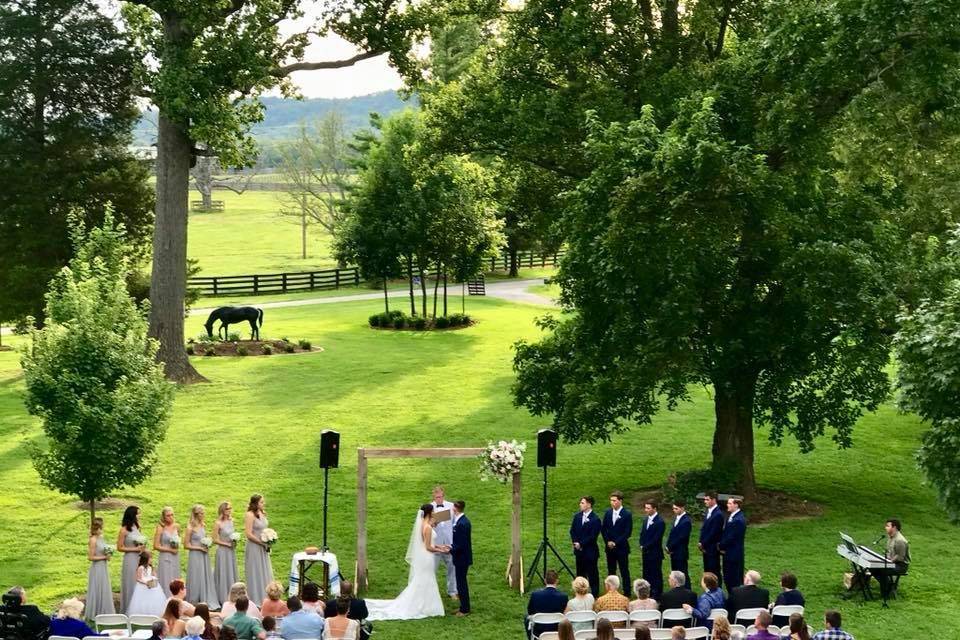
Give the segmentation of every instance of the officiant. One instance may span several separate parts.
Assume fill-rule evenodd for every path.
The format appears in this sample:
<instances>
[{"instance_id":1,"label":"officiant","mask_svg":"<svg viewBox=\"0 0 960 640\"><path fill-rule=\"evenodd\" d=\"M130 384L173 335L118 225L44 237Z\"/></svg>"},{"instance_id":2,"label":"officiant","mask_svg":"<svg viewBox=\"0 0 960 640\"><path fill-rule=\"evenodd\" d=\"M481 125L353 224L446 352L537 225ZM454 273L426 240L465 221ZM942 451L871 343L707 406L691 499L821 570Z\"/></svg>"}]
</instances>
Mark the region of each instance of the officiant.
<instances>
[{"instance_id":1,"label":"officiant","mask_svg":"<svg viewBox=\"0 0 960 640\"><path fill-rule=\"evenodd\" d=\"M451 553L437 553L436 558L437 571L443 565L446 571L447 594L452 598L458 598L456 583L456 572ZM452 519L447 519L437 523L435 527L435 542L436 546L451 545L453 541L452 526ZM435 513L441 511L452 511L453 503L445 500L445 493L443 485L438 485L433 488L432 501Z\"/></svg>"}]
</instances>

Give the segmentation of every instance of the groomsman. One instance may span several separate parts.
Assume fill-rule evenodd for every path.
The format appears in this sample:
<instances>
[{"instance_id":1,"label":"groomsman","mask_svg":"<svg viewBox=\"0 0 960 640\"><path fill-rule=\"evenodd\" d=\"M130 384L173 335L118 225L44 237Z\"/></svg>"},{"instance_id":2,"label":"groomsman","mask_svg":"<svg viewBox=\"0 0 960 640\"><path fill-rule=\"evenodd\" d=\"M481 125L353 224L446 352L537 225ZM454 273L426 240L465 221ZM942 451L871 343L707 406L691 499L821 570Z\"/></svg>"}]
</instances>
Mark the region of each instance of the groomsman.
<instances>
[{"instance_id":1,"label":"groomsman","mask_svg":"<svg viewBox=\"0 0 960 640\"><path fill-rule=\"evenodd\" d=\"M593 496L583 496L580 500L578 513L574 514L570 530L570 535L574 551L577 576L581 576L587 579L594 597L599 596L599 574L598 570L599 550L597 539L601 530L601 522L599 517L593 512L594 500Z\"/></svg>"},{"instance_id":2,"label":"groomsman","mask_svg":"<svg viewBox=\"0 0 960 640\"><path fill-rule=\"evenodd\" d=\"M667 540L666 551L670 557L671 571L681 571L685 577L685 587L689 589L690 585L689 572L689 540L692 529L692 523L690 517L685 510L685 501L677 499L673 503L673 510L675 517Z\"/></svg>"},{"instance_id":3,"label":"groomsman","mask_svg":"<svg viewBox=\"0 0 960 640\"><path fill-rule=\"evenodd\" d=\"M447 592L452 599L457 597L456 571L451 553L436 553L435 558L436 568L438 572L441 565L445 565ZM452 545L452 519L437 523L435 530L435 545ZM432 493L434 512L453 509L453 503L445 500L444 486L436 485Z\"/></svg>"},{"instance_id":4,"label":"groomsman","mask_svg":"<svg viewBox=\"0 0 960 640\"><path fill-rule=\"evenodd\" d=\"M728 593L743 584L745 548L746 518L740 510L742 500L738 498L728 498L727 505L729 515L725 523L719 545L719 550L723 557L723 581L727 587Z\"/></svg>"},{"instance_id":5,"label":"groomsman","mask_svg":"<svg viewBox=\"0 0 960 640\"><path fill-rule=\"evenodd\" d=\"M630 579L629 560L629 542L633 529L632 513L623 506L623 494L619 491L613 491L609 496L611 508L606 510L602 522L601 533L605 543L605 550L607 562L608 575L617 575L618 566L625 596L630 597L632 584Z\"/></svg>"},{"instance_id":6,"label":"groomsman","mask_svg":"<svg viewBox=\"0 0 960 640\"><path fill-rule=\"evenodd\" d=\"M665 530L665 523L657 511L658 504L654 502L644 502L644 509L646 516L643 522L640 535L640 543L642 554L642 577L649 582L651 586L650 597L655 600L659 600L663 589L663 580L662 565L664 557L663 537Z\"/></svg>"},{"instance_id":7,"label":"groomsman","mask_svg":"<svg viewBox=\"0 0 960 640\"><path fill-rule=\"evenodd\" d=\"M706 510L703 523L700 531L698 547L703 555L703 571L715 574L722 585L721 575L722 576L720 556L718 547L722 534L724 522L724 515L717 503L717 494L711 491L706 493L703 500Z\"/></svg>"}]
</instances>

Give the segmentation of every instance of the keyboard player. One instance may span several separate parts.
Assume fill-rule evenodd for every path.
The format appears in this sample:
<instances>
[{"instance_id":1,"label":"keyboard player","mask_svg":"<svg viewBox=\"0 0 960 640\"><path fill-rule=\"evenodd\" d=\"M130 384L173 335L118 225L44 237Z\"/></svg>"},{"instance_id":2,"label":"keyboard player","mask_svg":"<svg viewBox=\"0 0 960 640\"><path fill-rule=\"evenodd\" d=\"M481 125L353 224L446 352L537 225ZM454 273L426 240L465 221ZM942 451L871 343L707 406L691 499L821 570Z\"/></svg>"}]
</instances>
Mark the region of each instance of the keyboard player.
<instances>
[{"instance_id":1,"label":"keyboard player","mask_svg":"<svg viewBox=\"0 0 960 640\"><path fill-rule=\"evenodd\" d=\"M911 560L908 541L902 534L901 530L902 526L900 521L894 517L885 521L885 529L887 540L885 558L892 566L881 568L871 568L871 573L878 581L884 601L889 597L894 576L906 574Z\"/></svg>"}]
</instances>

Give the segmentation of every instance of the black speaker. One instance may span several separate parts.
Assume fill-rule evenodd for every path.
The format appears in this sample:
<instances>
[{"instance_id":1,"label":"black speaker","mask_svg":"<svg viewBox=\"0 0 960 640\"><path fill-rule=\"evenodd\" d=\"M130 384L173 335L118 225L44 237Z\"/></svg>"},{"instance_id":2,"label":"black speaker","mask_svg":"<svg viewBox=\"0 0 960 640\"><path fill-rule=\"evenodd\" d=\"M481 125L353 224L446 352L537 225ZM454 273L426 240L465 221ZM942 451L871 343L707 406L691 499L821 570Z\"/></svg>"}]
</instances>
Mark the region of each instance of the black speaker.
<instances>
[{"instance_id":1,"label":"black speaker","mask_svg":"<svg viewBox=\"0 0 960 640\"><path fill-rule=\"evenodd\" d=\"M338 432L330 430L324 430L321 432L320 451L320 458L319 462L320 468L338 468L339 453L340 435Z\"/></svg>"},{"instance_id":2,"label":"black speaker","mask_svg":"<svg viewBox=\"0 0 960 640\"><path fill-rule=\"evenodd\" d=\"M542 429L538 431L537 467L556 467L556 452L557 436L555 431L551 429Z\"/></svg>"}]
</instances>

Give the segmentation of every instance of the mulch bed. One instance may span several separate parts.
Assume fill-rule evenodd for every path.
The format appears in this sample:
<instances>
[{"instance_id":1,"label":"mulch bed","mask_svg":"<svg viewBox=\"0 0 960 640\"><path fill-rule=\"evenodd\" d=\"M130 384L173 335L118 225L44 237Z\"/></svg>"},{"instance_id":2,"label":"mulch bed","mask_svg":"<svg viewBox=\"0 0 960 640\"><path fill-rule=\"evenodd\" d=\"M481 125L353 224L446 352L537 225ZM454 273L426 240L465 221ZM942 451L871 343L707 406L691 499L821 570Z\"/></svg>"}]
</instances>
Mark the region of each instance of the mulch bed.
<instances>
[{"instance_id":1,"label":"mulch bed","mask_svg":"<svg viewBox=\"0 0 960 640\"><path fill-rule=\"evenodd\" d=\"M298 353L310 353L323 351L323 347L313 346L309 349L304 349L296 342L286 342L282 340L239 340L241 341L201 342L194 342L187 345L193 347L194 355L200 357L228 356L233 357L242 357L284 355ZM264 345L270 345L273 353L269 354L264 352ZM242 356L238 351L241 347L246 350L246 355ZM213 354L207 354L212 348Z\"/></svg>"},{"instance_id":2,"label":"mulch bed","mask_svg":"<svg viewBox=\"0 0 960 640\"><path fill-rule=\"evenodd\" d=\"M750 525L761 525L780 521L813 518L823 515L824 511L823 505L786 492L760 488L755 498L744 504L743 509L746 514ZM673 520L672 506L663 504L663 495L660 487L648 487L635 490L628 498L635 517L642 517L644 501L652 499L660 505L659 512L667 520ZM686 507L690 510L691 504Z\"/></svg>"},{"instance_id":3,"label":"mulch bed","mask_svg":"<svg viewBox=\"0 0 960 640\"><path fill-rule=\"evenodd\" d=\"M402 328L388 327L383 327L379 326L375 327L371 326L370 329L389 331L410 331L417 332L446 331L452 331L469 328L477 324L477 320L472 320L468 323L455 326L450 326L443 328L438 328L428 323L427 327L423 329L417 329L408 324Z\"/></svg>"},{"instance_id":4,"label":"mulch bed","mask_svg":"<svg viewBox=\"0 0 960 640\"><path fill-rule=\"evenodd\" d=\"M11 346L5 345L1 345L3 346L0 346L0 351L12 351L15 349Z\"/></svg>"}]
</instances>

